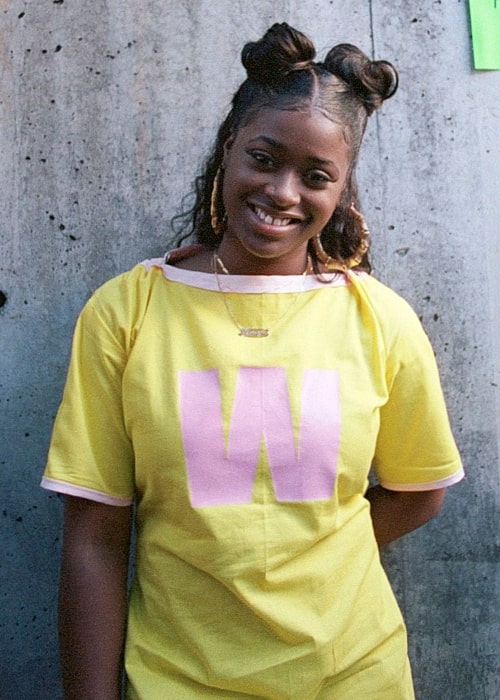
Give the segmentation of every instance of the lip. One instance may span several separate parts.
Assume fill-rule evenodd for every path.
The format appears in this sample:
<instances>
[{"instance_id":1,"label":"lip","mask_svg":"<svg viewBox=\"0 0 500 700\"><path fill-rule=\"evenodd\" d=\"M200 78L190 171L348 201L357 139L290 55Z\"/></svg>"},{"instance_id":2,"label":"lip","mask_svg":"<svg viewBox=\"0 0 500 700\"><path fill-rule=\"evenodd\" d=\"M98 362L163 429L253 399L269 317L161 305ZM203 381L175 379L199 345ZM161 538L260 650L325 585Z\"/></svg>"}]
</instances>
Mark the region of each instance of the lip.
<instances>
[{"instance_id":1,"label":"lip","mask_svg":"<svg viewBox=\"0 0 500 700\"><path fill-rule=\"evenodd\" d=\"M292 212L283 212L274 210L255 203L250 203L249 206L255 218L259 223L260 225L271 228L274 230L285 230L292 226L302 223L303 218Z\"/></svg>"}]
</instances>

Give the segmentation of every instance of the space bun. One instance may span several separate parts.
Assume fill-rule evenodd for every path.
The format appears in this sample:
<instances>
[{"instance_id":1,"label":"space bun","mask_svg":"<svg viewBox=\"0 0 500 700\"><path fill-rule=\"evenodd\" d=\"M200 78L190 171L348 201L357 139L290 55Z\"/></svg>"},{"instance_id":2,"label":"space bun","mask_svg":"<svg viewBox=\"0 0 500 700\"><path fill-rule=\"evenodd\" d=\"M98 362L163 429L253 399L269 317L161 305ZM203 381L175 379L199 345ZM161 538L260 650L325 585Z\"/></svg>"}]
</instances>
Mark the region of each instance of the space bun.
<instances>
[{"instance_id":1,"label":"space bun","mask_svg":"<svg viewBox=\"0 0 500 700\"><path fill-rule=\"evenodd\" d=\"M295 71L307 69L313 65L316 53L313 43L303 34L284 23L275 23L259 41L247 43L244 47L241 54L242 63L246 70L249 79L265 85L272 85L281 80L286 76Z\"/></svg>"},{"instance_id":2,"label":"space bun","mask_svg":"<svg viewBox=\"0 0 500 700\"><path fill-rule=\"evenodd\" d=\"M381 106L383 101L393 96L398 86L398 73L394 66L387 61L381 60L373 61L354 45L344 43L333 47L328 53L323 63L324 67L334 75L340 78L349 85L358 98L362 101L369 115Z\"/></svg>"}]
</instances>

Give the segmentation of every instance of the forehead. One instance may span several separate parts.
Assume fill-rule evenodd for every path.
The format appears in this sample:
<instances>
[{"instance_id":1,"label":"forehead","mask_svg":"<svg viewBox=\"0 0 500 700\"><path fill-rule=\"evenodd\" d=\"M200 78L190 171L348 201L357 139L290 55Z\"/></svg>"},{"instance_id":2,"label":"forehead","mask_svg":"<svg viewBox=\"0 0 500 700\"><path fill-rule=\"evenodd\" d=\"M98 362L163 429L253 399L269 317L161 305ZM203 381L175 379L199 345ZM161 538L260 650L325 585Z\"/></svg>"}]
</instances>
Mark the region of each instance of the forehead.
<instances>
[{"instance_id":1,"label":"forehead","mask_svg":"<svg viewBox=\"0 0 500 700\"><path fill-rule=\"evenodd\" d=\"M304 109L278 109L265 107L261 109L235 133L235 140L247 143L263 140L293 153L306 154L314 158L334 160L350 160L351 150L346 138L345 128L324 115L320 110L314 108Z\"/></svg>"}]
</instances>

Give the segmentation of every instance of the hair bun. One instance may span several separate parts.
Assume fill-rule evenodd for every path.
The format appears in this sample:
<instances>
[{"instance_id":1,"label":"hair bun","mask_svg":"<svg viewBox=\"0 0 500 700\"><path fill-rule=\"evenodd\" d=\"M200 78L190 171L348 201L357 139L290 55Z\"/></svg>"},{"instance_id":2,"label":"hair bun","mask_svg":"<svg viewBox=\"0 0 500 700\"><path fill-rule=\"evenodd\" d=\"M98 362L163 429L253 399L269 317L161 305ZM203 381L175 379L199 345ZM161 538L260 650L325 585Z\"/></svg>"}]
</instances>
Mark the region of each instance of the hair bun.
<instances>
[{"instance_id":1,"label":"hair bun","mask_svg":"<svg viewBox=\"0 0 500 700\"><path fill-rule=\"evenodd\" d=\"M305 35L291 27L286 23L275 23L259 41L247 43L242 50L241 57L242 63L247 72L248 78L263 84L272 84L286 75L294 71L306 69L312 64L315 57L315 49L313 44Z\"/></svg>"},{"instance_id":2,"label":"hair bun","mask_svg":"<svg viewBox=\"0 0 500 700\"><path fill-rule=\"evenodd\" d=\"M383 101L393 96L397 89L399 80L397 70L390 62L382 60L373 61L358 48L350 44L339 44L331 49L327 55L323 65L329 71L346 82L361 100L370 114L381 106Z\"/></svg>"}]
</instances>

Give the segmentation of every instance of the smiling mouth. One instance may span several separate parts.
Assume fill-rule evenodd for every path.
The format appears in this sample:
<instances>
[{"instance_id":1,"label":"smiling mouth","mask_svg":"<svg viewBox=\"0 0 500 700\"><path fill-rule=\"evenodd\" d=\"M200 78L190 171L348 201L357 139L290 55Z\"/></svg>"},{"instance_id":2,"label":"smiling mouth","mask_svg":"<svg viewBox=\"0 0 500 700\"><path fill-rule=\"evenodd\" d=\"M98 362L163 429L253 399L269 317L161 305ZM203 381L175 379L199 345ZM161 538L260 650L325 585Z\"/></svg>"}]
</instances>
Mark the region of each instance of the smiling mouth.
<instances>
[{"instance_id":1,"label":"smiling mouth","mask_svg":"<svg viewBox=\"0 0 500 700\"><path fill-rule=\"evenodd\" d=\"M285 227L291 223L295 223L299 221L298 219L289 217L285 218L277 218L265 213L259 206L254 205L252 208L257 217L261 221L266 224L275 226L280 227Z\"/></svg>"}]
</instances>

